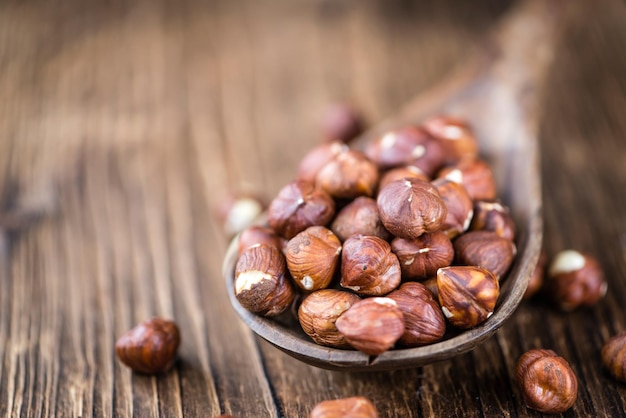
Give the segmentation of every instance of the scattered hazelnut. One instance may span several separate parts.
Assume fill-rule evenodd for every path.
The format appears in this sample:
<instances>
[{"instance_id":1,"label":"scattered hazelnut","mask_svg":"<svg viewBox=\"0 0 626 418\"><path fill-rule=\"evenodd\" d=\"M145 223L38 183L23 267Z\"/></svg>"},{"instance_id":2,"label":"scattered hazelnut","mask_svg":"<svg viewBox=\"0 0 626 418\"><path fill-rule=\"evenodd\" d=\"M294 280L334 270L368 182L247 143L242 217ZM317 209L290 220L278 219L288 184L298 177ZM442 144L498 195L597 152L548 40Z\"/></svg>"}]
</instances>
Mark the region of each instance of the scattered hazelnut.
<instances>
[{"instance_id":1,"label":"scattered hazelnut","mask_svg":"<svg viewBox=\"0 0 626 418\"><path fill-rule=\"evenodd\" d=\"M398 308L402 311L405 322L405 331L399 341L403 345L411 347L429 344L438 341L444 336L446 329L446 323L440 307L437 301L433 298L433 294L423 284L414 282L408 282L403 284L396 290L390 293L387 297L393 300L397 303Z\"/></svg>"},{"instance_id":2,"label":"scattered hazelnut","mask_svg":"<svg viewBox=\"0 0 626 418\"><path fill-rule=\"evenodd\" d=\"M378 169L375 164L368 159L364 154L358 151L349 149L338 153L325 165L321 168L316 177L316 184L332 196L336 198L354 198L358 196L373 196L379 179Z\"/></svg>"},{"instance_id":3,"label":"scattered hazelnut","mask_svg":"<svg viewBox=\"0 0 626 418\"><path fill-rule=\"evenodd\" d=\"M376 408L367 398L358 396L359 397L353 397L334 400L329 400L318 403L310 414L310 418L378 418L378 413Z\"/></svg>"},{"instance_id":4,"label":"scattered hazelnut","mask_svg":"<svg viewBox=\"0 0 626 418\"><path fill-rule=\"evenodd\" d=\"M535 349L528 351L521 356L516 366L516 378L527 407L543 413L552 414L562 413L572 407L577 398L578 384L576 376L567 361L551 350Z\"/></svg>"},{"instance_id":5,"label":"scattered hazelnut","mask_svg":"<svg viewBox=\"0 0 626 418\"><path fill-rule=\"evenodd\" d=\"M223 224L224 232L229 236L235 235L253 224L253 223L265 209L265 205L258 199L252 196L229 196L223 200L218 209L218 217Z\"/></svg>"},{"instance_id":6,"label":"scattered hazelnut","mask_svg":"<svg viewBox=\"0 0 626 418\"><path fill-rule=\"evenodd\" d=\"M282 249L283 245L282 238L277 235L273 229L263 226L254 225L245 229L239 234L238 241L238 254L240 254L246 249L257 244L264 244L274 246L279 249Z\"/></svg>"},{"instance_id":7,"label":"scattered hazelnut","mask_svg":"<svg viewBox=\"0 0 626 418\"><path fill-rule=\"evenodd\" d=\"M438 298L444 314L450 323L460 328L469 329L483 322L492 315L499 295L499 284L497 278L489 271L483 268L471 266L454 266L439 269L437 276Z\"/></svg>"},{"instance_id":8,"label":"scattered hazelnut","mask_svg":"<svg viewBox=\"0 0 626 418\"><path fill-rule=\"evenodd\" d=\"M354 236L347 239L343 245L341 265L341 278L340 285L361 295L378 296L389 293L399 285L401 280L401 272L398 259L391 251L390 244L380 238L372 236Z\"/></svg>"},{"instance_id":9,"label":"scattered hazelnut","mask_svg":"<svg viewBox=\"0 0 626 418\"><path fill-rule=\"evenodd\" d=\"M442 144L445 156L444 162L448 164L455 164L464 160L472 160L476 158L478 154L478 145L475 136L467 122L460 119L448 116L437 116L431 118L424 122L423 129Z\"/></svg>"},{"instance_id":10,"label":"scattered hazelnut","mask_svg":"<svg viewBox=\"0 0 626 418\"><path fill-rule=\"evenodd\" d=\"M343 334L350 345L360 351L370 355L378 355L390 349L403 334L405 326L402 312L395 301L386 297L374 297L361 300L354 304L337 319L336 326L339 332Z\"/></svg>"},{"instance_id":11,"label":"scattered hazelnut","mask_svg":"<svg viewBox=\"0 0 626 418\"><path fill-rule=\"evenodd\" d=\"M403 279L424 279L436 275L438 269L442 267L446 267L450 265L454 258L454 251L452 243L445 233L441 232L436 232L428 234L423 234L419 237L413 240L409 240L402 238L396 238L391 241L391 250L398 258Z\"/></svg>"},{"instance_id":12,"label":"scattered hazelnut","mask_svg":"<svg viewBox=\"0 0 626 418\"><path fill-rule=\"evenodd\" d=\"M298 319L303 330L315 342L320 345L341 348L348 348L349 345L345 338L337 329L335 325L336 320L340 316L355 303L361 300L357 295L349 292L331 289L322 289L309 294L302 302L298 311Z\"/></svg>"},{"instance_id":13,"label":"scattered hazelnut","mask_svg":"<svg viewBox=\"0 0 626 418\"><path fill-rule=\"evenodd\" d=\"M278 195L271 203L268 210L268 223L278 234L288 239L292 238L297 234L310 226L314 226L319 225L323 226L329 224L335 213L335 205L334 201L330 195L324 191L319 189L312 183L304 181L293 181L282 188Z\"/></svg>"},{"instance_id":14,"label":"scattered hazelnut","mask_svg":"<svg viewBox=\"0 0 626 418\"><path fill-rule=\"evenodd\" d=\"M622 332L622 333L611 338L603 347L601 353L601 359L603 364L614 378L622 382L626 382L626 332Z\"/></svg>"},{"instance_id":15,"label":"scattered hazelnut","mask_svg":"<svg viewBox=\"0 0 626 418\"><path fill-rule=\"evenodd\" d=\"M377 198L377 202L382 223L395 236L408 239L414 239L425 233L435 232L442 227L447 215L445 204L434 186L427 182L415 179L408 178L390 183L380 190Z\"/></svg>"},{"instance_id":16,"label":"scattered hazelnut","mask_svg":"<svg viewBox=\"0 0 626 418\"><path fill-rule=\"evenodd\" d=\"M362 196L357 198L339 211L331 225L331 229L342 242L348 238L355 235L363 235L376 236L385 240L389 239L391 235L384 227L380 218L377 204L375 200L369 197Z\"/></svg>"},{"instance_id":17,"label":"scattered hazelnut","mask_svg":"<svg viewBox=\"0 0 626 418\"><path fill-rule=\"evenodd\" d=\"M545 284L547 292L562 310L569 311L581 307L593 306L604 297L607 291L607 284L602 270L596 259L589 255L573 250L566 250L557 254L548 269L548 279Z\"/></svg>"},{"instance_id":18,"label":"scattered hazelnut","mask_svg":"<svg viewBox=\"0 0 626 418\"><path fill-rule=\"evenodd\" d=\"M410 165L413 160L423 157L426 152L425 144L432 139L423 131L415 126L409 126L390 131L378 138L371 141L366 145L365 152L368 158L376 164L380 169L387 169L404 165Z\"/></svg>"},{"instance_id":19,"label":"scattered hazelnut","mask_svg":"<svg viewBox=\"0 0 626 418\"><path fill-rule=\"evenodd\" d=\"M507 207L498 202L484 201L477 201L474 205L474 214L470 226L470 230L482 230L491 231L502 237L512 241L515 236L515 225Z\"/></svg>"},{"instance_id":20,"label":"scattered hazelnut","mask_svg":"<svg viewBox=\"0 0 626 418\"><path fill-rule=\"evenodd\" d=\"M422 170L415 166L411 165L407 165L391 169L385 172L381 177L379 184L379 189L381 189L390 183L397 180L401 180L405 178L414 178L425 181L429 181L430 179Z\"/></svg>"},{"instance_id":21,"label":"scattered hazelnut","mask_svg":"<svg viewBox=\"0 0 626 418\"><path fill-rule=\"evenodd\" d=\"M441 178L436 180L432 183L436 188L445 204L447 211L447 215L442 229L451 239L466 231L470 225L474 213L472 200L463 185L446 179Z\"/></svg>"},{"instance_id":22,"label":"scattered hazelnut","mask_svg":"<svg viewBox=\"0 0 626 418\"><path fill-rule=\"evenodd\" d=\"M324 114L322 129L324 139L328 141L339 141L347 143L362 133L364 125L362 116L355 108L345 103L336 103L327 108Z\"/></svg>"},{"instance_id":23,"label":"scattered hazelnut","mask_svg":"<svg viewBox=\"0 0 626 418\"><path fill-rule=\"evenodd\" d=\"M301 232L288 241L285 252L287 266L295 283L304 290L311 291L327 288L335 274L341 250L341 243L332 231L322 226L312 226Z\"/></svg>"},{"instance_id":24,"label":"scattered hazelnut","mask_svg":"<svg viewBox=\"0 0 626 418\"><path fill-rule=\"evenodd\" d=\"M543 284L544 280L544 276L545 268L547 261L547 257L543 251L542 251L539 256L537 264L534 269L527 288L523 296L525 300L529 299L537 293L541 288Z\"/></svg>"},{"instance_id":25,"label":"scattered hazelnut","mask_svg":"<svg viewBox=\"0 0 626 418\"><path fill-rule=\"evenodd\" d=\"M115 350L119 360L134 371L149 374L155 374L167 371L173 365L179 345L181 340L179 330L174 322L160 318L153 318L141 323L121 336L115 344Z\"/></svg>"},{"instance_id":26,"label":"scattered hazelnut","mask_svg":"<svg viewBox=\"0 0 626 418\"><path fill-rule=\"evenodd\" d=\"M235 296L242 306L252 312L265 316L275 316L285 311L294 299L294 292L291 284L286 275L285 257L276 247L260 244L245 250L238 259L235 269Z\"/></svg>"},{"instance_id":27,"label":"scattered hazelnut","mask_svg":"<svg viewBox=\"0 0 626 418\"><path fill-rule=\"evenodd\" d=\"M496 197L496 186L492 171L488 164L480 160L473 160L471 161L465 160L456 165L444 168L439 172L438 176L462 184L470 196L474 200L494 200Z\"/></svg>"},{"instance_id":28,"label":"scattered hazelnut","mask_svg":"<svg viewBox=\"0 0 626 418\"><path fill-rule=\"evenodd\" d=\"M490 271L499 279L507 272L513 260L516 253L516 248L513 242L501 237L490 231L470 231L458 237L454 242L454 247L456 259L459 264L478 266L482 267Z\"/></svg>"},{"instance_id":29,"label":"scattered hazelnut","mask_svg":"<svg viewBox=\"0 0 626 418\"><path fill-rule=\"evenodd\" d=\"M317 175L320 170L339 153L349 150L348 146L340 142L332 142L318 145L308 152L299 163L297 174L297 179L314 183Z\"/></svg>"}]
</instances>

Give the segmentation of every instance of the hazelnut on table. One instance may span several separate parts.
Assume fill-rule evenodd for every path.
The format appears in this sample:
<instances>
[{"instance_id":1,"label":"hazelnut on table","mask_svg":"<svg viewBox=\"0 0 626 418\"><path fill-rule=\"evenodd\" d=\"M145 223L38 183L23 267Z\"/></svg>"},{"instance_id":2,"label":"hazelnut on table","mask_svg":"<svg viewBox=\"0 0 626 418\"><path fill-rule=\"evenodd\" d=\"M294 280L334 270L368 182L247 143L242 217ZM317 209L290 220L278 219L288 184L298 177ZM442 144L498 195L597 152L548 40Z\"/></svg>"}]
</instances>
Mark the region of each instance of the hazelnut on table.
<instances>
[{"instance_id":1,"label":"hazelnut on table","mask_svg":"<svg viewBox=\"0 0 626 418\"><path fill-rule=\"evenodd\" d=\"M359 396L333 400L329 400L318 403L310 413L310 418L378 418L378 413L376 408L367 398Z\"/></svg>"},{"instance_id":2,"label":"hazelnut on table","mask_svg":"<svg viewBox=\"0 0 626 418\"><path fill-rule=\"evenodd\" d=\"M609 339L604 345L601 352L601 359L603 364L614 378L622 382L626 382L626 332L623 332Z\"/></svg>"}]
</instances>

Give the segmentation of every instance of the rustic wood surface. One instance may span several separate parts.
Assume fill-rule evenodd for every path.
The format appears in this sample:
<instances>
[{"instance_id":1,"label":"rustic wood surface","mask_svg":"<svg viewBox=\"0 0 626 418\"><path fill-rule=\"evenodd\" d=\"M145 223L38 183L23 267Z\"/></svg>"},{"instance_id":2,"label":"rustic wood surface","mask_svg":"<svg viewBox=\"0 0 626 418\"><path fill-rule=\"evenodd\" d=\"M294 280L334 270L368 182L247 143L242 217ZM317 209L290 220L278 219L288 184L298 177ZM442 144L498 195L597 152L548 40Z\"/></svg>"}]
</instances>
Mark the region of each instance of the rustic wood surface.
<instances>
[{"instance_id":1,"label":"rustic wood surface","mask_svg":"<svg viewBox=\"0 0 626 418\"><path fill-rule=\"evenodd\" d=\"M564 416L621 416L626 408L626 385L615 383L601 367L599 352L604 340L626 328L626 118L626 8L623 2L605 0L583 23L571 29L550 76L542 122L541 139L546 251L551 255L564 248L576 248L596 255L605 269L610 292L599 306L566 314L556 311L540 299L523 304L511 321L481 347L461 357L411 370L362 374L325 371L300 363L253 336L235 315L226 298L220 269L227 242L213 211L229 190L255 191L269 199L293 175L298 159L319 140L319 117L326 104L337 98L349 98L360 106L371 121L379 121L462 62L490 26L505 12L510 2L440 2L328 0L288 1L218 1L199 2L19 2L0 3L0 170L0 413L4 416L209 416L229 413L239 417L304 417L321 400L354 395L369 396L384 417L460 416L539 416L525 408L512 378L516 360L527 348L552 348L571 362L580 382L578 401ZM180 324L183 340L176 368L156 378L133 374L116 360L113 348L116 338L137 322L154 315L173 317Z\"/></svg>"}]
</instances>

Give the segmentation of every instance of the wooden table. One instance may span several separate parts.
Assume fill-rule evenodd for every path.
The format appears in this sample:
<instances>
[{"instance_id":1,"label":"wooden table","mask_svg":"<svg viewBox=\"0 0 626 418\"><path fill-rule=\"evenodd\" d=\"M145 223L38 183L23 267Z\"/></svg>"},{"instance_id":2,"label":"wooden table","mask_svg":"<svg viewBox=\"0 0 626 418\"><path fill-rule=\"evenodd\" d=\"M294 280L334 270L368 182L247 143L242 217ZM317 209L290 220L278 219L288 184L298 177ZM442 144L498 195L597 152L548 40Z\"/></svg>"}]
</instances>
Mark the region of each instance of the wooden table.
<instances>
[{"instance_id":1,"label":"wooden table","mask_svg":"<svg viewBox=\"0 0 626 418\"><path fill-rule=\"evenodd\" d=\"M611 379L601 366L599 352L604 340L626 328L626 117L626 9L623 2L605 1L583 23L571 30L551 73L541 132L546 251L551 255L564 248L576 248L598 256L610 284L606 299L595 307L562 314L541 300L524 303L511 321L483 346L457 358L413 370L366 374L331 372L304 365L254 337L238 319L227 300L219 267L228 241L212 212L229 190L254 191L269 199L293 176L298 159L319 140L319 117L329 101L347 97L363 109L370 121L378 121L461 63L487 30L507 8L510 2L439 2L320 0L299 1L221 1L99 3L3 2L0 6L0 209L0 413L4 416L212 416L227 412L239 417L304 417L321 400L354 395L369 396L384 417L459 416L537 416L525 407L513 379L514 363L525 350L538 347L553 349L570 361L581 383L577 403L565 416L620 416L626 408L626 386ZM113 348L118 335L153 314L176 318L183 336L179 362L171 372L157 378L133 374L116 360Z\"/></svg>"}]
</instances>

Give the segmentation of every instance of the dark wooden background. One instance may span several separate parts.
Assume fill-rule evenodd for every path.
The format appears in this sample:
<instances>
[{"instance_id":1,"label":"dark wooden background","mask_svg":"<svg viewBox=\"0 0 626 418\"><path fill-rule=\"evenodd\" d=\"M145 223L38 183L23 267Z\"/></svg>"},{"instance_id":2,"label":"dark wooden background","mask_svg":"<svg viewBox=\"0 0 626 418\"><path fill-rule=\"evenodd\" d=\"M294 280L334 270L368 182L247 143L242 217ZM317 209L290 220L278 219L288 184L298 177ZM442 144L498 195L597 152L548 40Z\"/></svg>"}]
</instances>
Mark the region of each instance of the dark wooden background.
<instances>
[{"instance_id":1,"label":"dark wooden background","mask_svg":"<svg viewBox=\"0 0 626 418\"><path fill-rule=\"evenodd\" d=\"M607 298L595 308L563 314L538 301L524 303L510 322L483 346L455 359L412 370L367 374L332 373L302 364L254 337L237 318L226 297L220 269L227 241L212 213L228 190L255 191L269 199L293 176L298 159L319 140L319 118L325 106L337 98L348 98L361 107L371 122L379 121L460 64L511 2L288 0L213 1L61 2L1 2L0 9L0 413L4 416L209 416L227 412L239 417L306 417L317 401L360 394L373 400L383 417L423 417L537 416L524 407L512 378L516 360L527 348L552 348L571 362L580 382L578 401L564 416L620 416L626 407L626 386L613 381L601 367L599 351L606 338L626 328L626 8L623 1L604 1L580 24L572 28L557 56L547 89L541 132L546 251L551 255L563 248L577 248L598 256L610 284ZM167 375L156 378L133 374L116 360L113 349L116 338L136 323L155 314L176 318L183 337L178 366Z\"/></svg>"}]
</instances>

